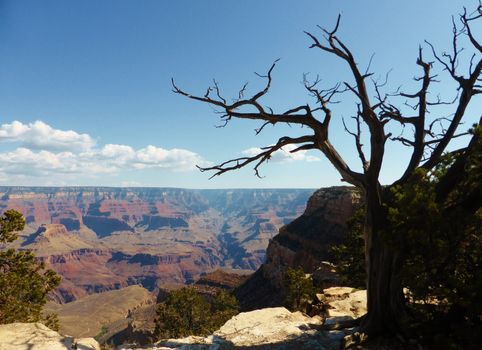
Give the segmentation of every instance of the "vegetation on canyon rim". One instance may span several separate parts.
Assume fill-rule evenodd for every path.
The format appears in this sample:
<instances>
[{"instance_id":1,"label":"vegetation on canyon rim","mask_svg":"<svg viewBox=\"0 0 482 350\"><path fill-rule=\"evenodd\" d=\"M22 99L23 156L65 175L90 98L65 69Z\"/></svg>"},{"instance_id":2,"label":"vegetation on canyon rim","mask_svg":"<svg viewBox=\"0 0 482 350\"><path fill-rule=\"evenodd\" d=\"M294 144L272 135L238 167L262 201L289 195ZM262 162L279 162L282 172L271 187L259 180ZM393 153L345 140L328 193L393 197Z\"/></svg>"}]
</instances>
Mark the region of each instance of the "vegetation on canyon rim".
<instances>
[{"instance_id":1,"label":"vegetation on canyon rim","mask_svg":"<svg viewBox=\"0 0 482 350\"><path fill-rule=\"evenodd\" d=\"M334 56L347 65L355 83L341 82L330 88L320 89L320 78L310 82L305 74L304 86L315 101L315 105L301 104L281 113L259 102L270 90L275 62L264 77L267 82L263 89L248 97L245 84L233 102L224 97L217 82L202 95L195 95L185 92L172 81L174 93L211 105L218 110L225 126L233 119L259 120L261 124L255 133L260 134L267 125L286 124L299 126L309 132L298 137L282 136L275 144L262 148L258 154L232 159L200 170L214 172L213 177L250 165L254 166L255 174L259 176L259 167L270 159L273 154L286 146L294 147L292 153L309 150L320 150L340 174L343 180L359 188L363 192L364 212L363 229L367 278L368 314L361 319L361 330L370 335L399 332L406 306L403 290L403 266L410 261L406 247L419 241L405 225L392 225L393 218L405 211L402 207L409 196L404 199L396 193L406 191L409 195L411 186L422 176L431 176L445 160L444 154L450 141L468 133L456 133L457 129L464 120L472 101L481 94L482 48L471 27L482 18L482 2L474 12L465 10L453 20L451 51L439 54L431 43L426 42L433 60L429 61L421 46L416 61L423 74L415 79L420 86L415 92L400 91L386 92L387 82L374 79L369 67L361 70L352 52L337 34L340 23L340 16L332 30L323 29L323 39L306 31L312 43L310 47ZM357 101L354 106L354 129L343 123L346 131L354 137L356 151L361 162L361 172L349 166L331 142L328 131L336 105L346 93L351 93ZM475 132L468 146L449 154L455 159L434 188L433 200L440 206L450 202L453 191L473 170L467 165L481 134ZM387 141L399 142L411 150L410 161L398 180L387 186L381 186L380 177ZM436 62L457 86L457 96L453 102L447 102L429 95L434 83L442 79L432 72ZM456 203L443 213L456 211L458 217L471 218L479 210L482 200L480 186L476 186L462 203ZM388 131L388 124L400 124L399 132ZM454 109L450 116L446 117L447 110L440 111L441 106ZM410 137L403 133L405 125L414 132ZM459 46L464 38L467 45L463 51ZM369 141L369 155L364 149L363 144ZM429 240L429 244L436 246L436 242ZM368 138L362 133L368 131ZM482 125L482 117L477 124Z\"/></svg>"},{"instance_id":2,"label":"vegetation on canyon rim","mask_svg":"<svg viewBox=\"0 0 482 350\"><path fill-rule=\"evenodd\" d=\"M292 311L306 311L308 306L314 298L317 289L314 287L312 278L311 276L307 276L302 268L295 269L291 268L288 268L283 277L286 291L285 302L285 306Z\"/></svg>"},{"instance_id":3,"label":"vegetation on canyon rim","mask_svg":"<svg viewBox=\"0 0 482 350\"><path fill-rule=\"evenodd\" d=\"M53 270L45 269L44 264L37 261L33 253L29 251L17 251L14 249L8 249L0 252L0 324L16 322L35 322L40 321L44 323L52 329L58 330L59 326L58 320L55 314L42 315L42 308L47 301L47 297L48 293L56 288L60 282L60 278ZM7 210L0 219L0 243L7 243L12 242L18 238L16 232L23 230L25 223L23 216L18 212L14 210Z\"/></svg>"},{"instance_id":4,"label":"vegetation on canyon rim","mask_svg":"<svg viewBox=\"0 0 482 350\"><path fill-rule=\"evenodd\" d=\"M237 302L234 296L223 290L218 291L214 297L209 299L201 295L193 288L185 287L170 293L166 300L158 305L156 310L157 316L155 334L157 338L174 338L183 337L191 335L208 335L217 329L233 316L237 314L239 310Z\"/></svg>"}]
</instances>

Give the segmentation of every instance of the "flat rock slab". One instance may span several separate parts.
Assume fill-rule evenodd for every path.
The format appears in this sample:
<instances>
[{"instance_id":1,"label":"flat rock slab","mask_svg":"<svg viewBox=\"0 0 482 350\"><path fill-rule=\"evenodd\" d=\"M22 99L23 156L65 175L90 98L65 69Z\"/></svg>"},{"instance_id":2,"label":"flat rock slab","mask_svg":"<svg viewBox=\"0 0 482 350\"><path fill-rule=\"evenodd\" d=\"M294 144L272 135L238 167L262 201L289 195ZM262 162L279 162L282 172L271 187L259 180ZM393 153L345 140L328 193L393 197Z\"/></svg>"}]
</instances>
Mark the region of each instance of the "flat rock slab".
<instances>
[{"instance_id":1,"label":"flat rock slab","mask_svg":"<svg viewBox=\"0 0 482 350\"><path fill-rule=\"evenodd\" d=\"M225 323L214 335L236 346L243 346L258 345L279 342L303 336L322 324L322 319L317 317L308 317L299 312L292 313L284 307L278 307L276 308L267 308L238 314Z\"/></svg>"},{"instance_id":2,"label":"flat rock slab","mask_svg":"<svg viewBox=\"0 0 482 350\"><path fill-rule=\"evenodd\" d=\"M221 328L212 335L207 337L189 337L178 339L169 339L142 348L125 346L118 347L118 350L124 349L135 350L139 349L160 350L233 350L239 349L248 350L338 350L344 337L347 333L343 331L321 331L323 321L321 317L310 317L298 312L293 313L282 307L277 308L267 308L238 314L225 323Z\"/></svg>"},{"instance_id":3,"label":"flat rock slab","mask_svg":"<svg viewBox=\"0 0 482 350\"><path fill-rule=\"evenodd\" d=\"M72 337L61 335L40 323L12 323L10 324L0 325L0 350L69 350L76 349L72 346L76 345L78 350L100 350L99 344L93 338L85 338L77 340Z\"/></svg>"},{"instance_id":4,"label":"flat rock slab","mask_svg":"<svg viewBox=\"0 0 482 350\"><path fill-rule=\"evenodd\" d=\"M348 316L353 318L357 318L366 314L367 310L367 301L366 290L358 290L345 295L345 296L340 299L336 298L328 303L329 307L327 311L327 317L344 317Z\"/></svg>"}]
</instances>

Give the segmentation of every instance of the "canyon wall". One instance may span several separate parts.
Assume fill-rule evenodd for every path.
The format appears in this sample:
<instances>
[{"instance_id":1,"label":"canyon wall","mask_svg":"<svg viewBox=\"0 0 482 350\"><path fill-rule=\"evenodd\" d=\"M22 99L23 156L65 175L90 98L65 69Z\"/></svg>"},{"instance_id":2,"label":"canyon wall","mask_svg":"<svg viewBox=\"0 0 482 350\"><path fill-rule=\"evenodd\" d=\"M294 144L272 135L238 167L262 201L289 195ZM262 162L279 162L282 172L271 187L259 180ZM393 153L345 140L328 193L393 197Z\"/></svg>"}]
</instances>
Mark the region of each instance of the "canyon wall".
<instances>
[{"instance_id":1,"label":"canyon wall","mask_svg":"<svg viewBox=\"0 0 482 350\"><path fill-rule=\"evenodd\" d=\"M193 282L201 273L223 268L256 270L265 259L268 242L282 226L290 222L302 213L313 190L302 189L195 190L166 188L48 187L0 187L0 212L15 208L25 216L27 225L14 244L15 248L32 250L48 267L54 269L63 277L61 285L53 297L57 302L69 302L93 293L123 288L129 285L140 284L151 291L165 284Z\"/></svg>"},{"instance_id":2,"label":"canyon wall","mask_svg":"<svg viewBox=\"0 0 482 350\"><path fill-rule=\"evenodd\" d=\"M309 199L306 209L302 215L290 223L280 229L279 233L268 244L266 260L255 273L248 278L246 282L236 289L236 295L243 311L282 305L284 296L283 274L289 268L295 268L302 267L306 273L313 273L314 280L317 276L327 279L321 288L330 287L330 278L336 278L336 274L332 274L332 267L325 261L330 259L330 247L342 242L347 232L346 221L352 217L357 206L360 202L360 194L354 187L332 187L319 189Z\"/></svg>"}]
</instances>

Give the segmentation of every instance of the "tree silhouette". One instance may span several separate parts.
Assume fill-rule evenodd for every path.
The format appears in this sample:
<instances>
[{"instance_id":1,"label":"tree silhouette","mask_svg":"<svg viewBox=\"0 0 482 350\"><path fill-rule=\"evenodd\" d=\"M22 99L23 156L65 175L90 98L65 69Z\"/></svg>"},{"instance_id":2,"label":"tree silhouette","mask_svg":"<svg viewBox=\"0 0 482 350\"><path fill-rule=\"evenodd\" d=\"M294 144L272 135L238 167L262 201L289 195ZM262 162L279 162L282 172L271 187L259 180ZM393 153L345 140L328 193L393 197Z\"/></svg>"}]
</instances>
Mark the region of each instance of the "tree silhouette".
<instances>
[{"instance_id":1,"label":"tree silhouette","mask_svg":"<svg viewBox=\"0 0 482 350\"><path fill-rule=\"evenodd\" d=\"M386 83L373 79L373 72L361 70L353 54L347 46L337 35L340 24L340 15L332 31L320 28L323 32L323 39L309 32L305 32L311 41L310 47L335 56L347 65L354 82L341 82L331 88L320 89L320 78L310 82L305 74L304 86L309 94L314 97L316 105L300 105L282 112L277 112L259 102L270 90L276 60L263 78L267 81L264 88L250 97L246 97L246 84L232 103L223 97L217 81L202 95L190 94L179 88L172 79L173 91L188 98L206 103L217 108L224 126L233 119L248 119L262 121L260 127L255 130L258 135L267 125L286 124L301 126L309 133L296 137L282 136L275 144L265 147L256 155L232 159L210 167L198 167L202 171L213 171L213 177L250 165L254 167L255 174L259 176L259 167L270 159L275 152L289 145L294 145L291 153L308 150L320 150L340 174L343 180L361 189L364 197L365 209L364 233L368 299L368 313L361 321L361 330L370 334L391 331L397 331L404 304L400 273L404 258L399 245L387 244L382 237L387 228L387 208L391 201L389 187L406 183L420 167L430 172L441 160L450 140L468 134L455 132L463 120L467 108L475 96L481 93L482 47L474 35L470 25L482 17L481 3L472 14L465 10L453 21L452 51L439 54L430 43L425 42L435 62L427 61L420 46L416 63L422 69L422 75L414 79L421 85L419 89L413 93L398 91L391 93L384 92ZM352 93L356 99L354 121L356 127L352 131L344 122L345 130L354 137L356 151L362 164L362 171L354 171L336 150L329 137L329 128L333 115L332 106L343 93ZM380 175L385 154L387 139L411 148L411 156L406 168L398 180L389 186L381 186ZM458 95L454 101L429 100L429 89L436 80L431 71L434 63L438 63L457 85ZM465 75L460 72L461 49L458 42L465 37L474 51L467 63L468 71ZM429 117L429 109L440 104L455 108L451 117ZM413 134L409 137L402 132L398 137L387 131L387 123L399 123L401 127L412 126ZM462 159L470 150L470 145L456 152ZM446 184L450 187L450 176L456 178L456 172L448 171ZM363 145L364 137L369 141L369 151L365 152ZM409 115L400 99L411 106ZM367 137L361 134L365 128L369 131ZM476 200L480 208L480 191ZM440 187L439 193L448 192Z\"/></svg>"}]
</instances>

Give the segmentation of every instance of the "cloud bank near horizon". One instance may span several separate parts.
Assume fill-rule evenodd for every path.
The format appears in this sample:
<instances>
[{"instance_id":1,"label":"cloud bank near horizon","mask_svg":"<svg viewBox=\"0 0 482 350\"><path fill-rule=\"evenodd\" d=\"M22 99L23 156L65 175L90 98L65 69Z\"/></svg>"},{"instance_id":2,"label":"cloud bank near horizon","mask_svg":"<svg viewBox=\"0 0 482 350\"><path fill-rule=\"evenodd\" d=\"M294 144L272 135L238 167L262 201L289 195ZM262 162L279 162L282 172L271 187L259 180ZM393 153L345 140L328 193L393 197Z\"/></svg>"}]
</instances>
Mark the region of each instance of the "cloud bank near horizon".
<instances>
[{"instance_id":1,"label":"cloud bank near horizon","mask_svg":"<svg viewBox=\"0 0 482 350\"><path fill-rule=\"evenodd\" d=\"M187 172L196 170L196 165L203 166L213 165L197 152L180 148L167 149L152 145L148 145L137 150L131 146L122 144L106 144L102 145L91 135L70 130L64 130L56 129L42 121L36 121L32 123L23 123L18 120L0 125L0 145L10 144L15 146L7 151L0 150L0 184L11 185L30 183L49 185L73 185L80 184L86 179L101 179L105 176L118 176L118 182L113 186L132 182L122 176L123 172L131 171L140 172L150 169L172 172ZM308 155L306 151L290 153L292 149L288 146L283 149L274 153L270 161L280 163L299 161L312 162L321 160L316 157ZM242 151L243 155L251 156L259 153L262 149L253 147Z\"/></svg>"},{"instance_id":2,"label":"cloud bank near horizon","mask_svg":"<svg viewBox=\"0 0 482 350\"><path fill-rule=\"evenodd\" d=\"M124 170L139 170L155 168L171 171L191 171L195 169L195 165L205 166L209 164L204 158L195 152L189 150L177 148L170 149L149 145L140 149L135 149L129 145L115 144L107 144L100 146L91 135L78 133L72 130L67 131L56 129L41 121L25 124L19 121L12 122L0 125L0 144L10 143L18 146L15 150L0 152L0 182L5 184L14 182L19 179L45 180L47 184L54 183L73 183L80 178L93 178L107 174L118 174Z\"/></svg>"}]
</instances>

